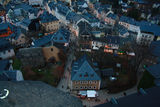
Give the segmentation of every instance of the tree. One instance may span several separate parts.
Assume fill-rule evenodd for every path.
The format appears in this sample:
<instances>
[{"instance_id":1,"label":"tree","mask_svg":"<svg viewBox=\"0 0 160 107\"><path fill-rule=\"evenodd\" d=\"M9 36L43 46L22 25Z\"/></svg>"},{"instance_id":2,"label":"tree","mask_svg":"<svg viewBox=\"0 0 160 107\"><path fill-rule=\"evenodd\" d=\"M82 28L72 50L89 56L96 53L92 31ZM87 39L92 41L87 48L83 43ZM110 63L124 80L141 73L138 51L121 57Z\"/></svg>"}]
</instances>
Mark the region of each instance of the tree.
<instances>
[{"instance_id":1,"label":"tree","mask_svg":"<svg viewBox=\"0 0 160 107\"><path fill-rule=\"evenodd\" d=\"M137 9L133 8L131 13L130 11L127 16L130 17L134 18L136 20L140 20L140 18L141 12Z\"/></svg>"},{"instance_id":2,"label":"tree","mask_svg":"<svg viewBox=\"0 0 160 107\"><path fill-rule=\"evenodd\" d=\"M64 54L63 50L60 50L60 52L58 54L59 59L63 62L65 63L66 59L66 55Z\"/></svg>"},{"instance_id":3,"label":"tree","mask_svg":"<svg viewBox=\"0 0 160 107\"><path fill-rule=\"evenodd\" d=\"M133 59L133 63L134 71L137 72L140 65L142 61L150 55L149 48L146 46L142 46L137 44L136 41L131 44L131 49L132 47L134 54L135 52L135 55Z\"/></svg>"},{"instance_id":4,"label":"tree","mask_svg":"<svg viewBox=\"0 0 160 107\"><path fill-rule=\"evenodd\" d=\"M139 66L144 59L148 56L149 56L149 51L148 47L139 45L137 43L135 39L134 41L126 43L125 45L121 47L121 51L122 49L125 53L130 52L134 52L135 54L135 55L132 59L132 65L130 66L129 64L130 68L133 67L135 72L137 72L137 71L139 67ZM126 58L127 58L128 61L128 54ZM128 67L128 64L127 65Z\"/></svg>"}]
</instances>

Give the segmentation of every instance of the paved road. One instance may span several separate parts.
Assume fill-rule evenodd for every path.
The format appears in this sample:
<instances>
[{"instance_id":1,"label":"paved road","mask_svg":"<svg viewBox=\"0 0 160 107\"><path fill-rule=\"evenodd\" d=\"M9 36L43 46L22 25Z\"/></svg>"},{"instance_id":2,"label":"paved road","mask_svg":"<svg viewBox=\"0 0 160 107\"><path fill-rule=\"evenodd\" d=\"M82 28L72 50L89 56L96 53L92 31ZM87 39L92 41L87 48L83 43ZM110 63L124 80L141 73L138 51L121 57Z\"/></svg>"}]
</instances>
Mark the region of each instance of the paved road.
<instances>
[{"instance_id":1,"label":"paved road","mask_svg":"<svg viewBox=\"0 0 160 107\"><path fill-rule=\"evenodd\" d=\"M66 65L64 70L64 74L62 79L60 81L57 87L59 89L65 92L69 92L70 91L69 86L70 88L70 75L71 71L70 73L71 67L71 65L75 57L74 58L74 53L75 45L72 44L72 46L70 46L68 55ZM76 38L72 36L75 36L73 35L72 34L71 41L75 42L76 40Z\"/></svg>"},{"instance_id":2,"label":"paved road","mask_svg":"<svg viewBox=\"0 0 160 107\"><path fill-rule=\"evenodd\" d=\"M71 68L71 65L73 60L73 53L70 53L68 57L67 62L65 67L65 71L64 72L63 78L60 81L57 87L59 89L65 92L68 92L69 91L69 89L67 89L69 83L69 79L70 79L70 72L69 69ZM69 68L69 69L68 69Z\"/></svg>"},{"instance_id":3,"label":"paved road","mask_svg":"<svg viewBox=\"0 0 160 107\"><path fill-rule=\"evenodd\" d=\"M139 68L137 74L137 83L133 88L126 90L123 91L119 93L113 94L107 94L109 93L105 90L99 90L98 93L99 97L97 98L101 100L98 102L97 102L94 100L89 101L87 100L82 100L84 106L85 104L87 107L91 107L101 104L108 102L106 100L107 98L109 102L112 97L113 97L117 99L123 97L124 97L124 93L125 91L126 95L130 95L136 93L137 91L137 87L139 83L141 78L143 75L142 71L143 67L143 63L142 63Z\"/></svg>"}]
</instances>

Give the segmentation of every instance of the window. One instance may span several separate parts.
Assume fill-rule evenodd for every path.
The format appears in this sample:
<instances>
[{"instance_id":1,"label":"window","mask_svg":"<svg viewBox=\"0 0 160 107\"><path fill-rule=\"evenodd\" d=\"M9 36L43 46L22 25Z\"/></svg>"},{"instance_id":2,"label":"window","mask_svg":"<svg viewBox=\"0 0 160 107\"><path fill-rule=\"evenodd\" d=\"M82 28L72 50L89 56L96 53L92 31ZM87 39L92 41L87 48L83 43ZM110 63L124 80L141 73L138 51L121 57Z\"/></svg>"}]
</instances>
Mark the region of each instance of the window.
<instances>
[{"instance_id":1,"label":"window","mask_svg":"<svg viewBox=\"0 0 160 107\"><path fill-rule=\"evenodd\" d=\"M85 86L85 89L87 89L87 86Z\"/></svg>"},{"instance_id":2,"label":"window","mask_svg":"<svg viewBox=\"0 0 160 107\"><path fill-rule=\"evenodd\" d=\"M84 82L80 81L80 85L81 84Z\"/></svg>"},{"instance_id":3,"label":"window","mask_svg":"<svg viewBox=\"0 0 160 107\"><path fill-rule=\"evenodd\" d=\"M98 81L94 81L95 85L97 82Z\"/></svg>"},{"instance_id":4,"label":"window","mask_svg":"<svg viewBox=\"0 0 160 107\"><path fill-rule=\"evenodd\" d=\"M53 51L53 48L51 48L51 51Z\"/></svg>"},{"instance_id":5,"label":"window","mask_svg":"<svg viewBox=\"0 0 160 107\"><path fill-rule=\"evenodd\" d=\"M61 38L60 36L60 40L63 40L62 36Z\"/></svg>"},{"instance_id":6,"label":"window","mask_svg":"<svg viewBox=\"0 0 160 107\"><path fill-rule=\"evenodd\" d=\"M78 89L78 86L74 87L77 89Z\"/></svg>"},{"instance_id":7,"label":"window","mask_svg":"<svg viewBox=\"0 0 160 107\"><path fill-rule=\"evenodd\" d=\"M90 86L89 89L92 89L92 86Z\"/></svg>"},{"instance_id":8,"label":"window","mask_svg":"<svg viewBox=\"0 0 160 107\"><path fill-rule=\"evenodd\" d=\"M7 51L10 52L10 50Z\"/></svg>"},{"instance_id":9,"label":"window","mask_svg":"<svg viewBox=\"0 0 160 107\"><path fill-rule=\"evenodd\" d=\"M96 89L96 86L92 87L95 89Z\"/></svg>"},{"instance_id":10,"label":"window","mask_svg":"<svg viewBox=\"0 0 160 107\"><path fill-rule=\"evenodd\" d=\"M88 84L88 81L85 81L85 84Z\"/></svg>"},{"instance_id":11,"label":"window","mask_svg":"<svg viewBox=\"0 0 160 107\"><path fill-rule=\"evenodd\" d=\"M81 85L80 89L84 88L82 87Z\"/></svg>"},{"instance_id":12,"label":"window","mask_svg":"<svg viewBox=\"0 0 160 107\"><path fill-rule=\"evenodd\" d=\"M89 81L89 84L92 84L92 81Z\"/></svg>"}]
</instances>

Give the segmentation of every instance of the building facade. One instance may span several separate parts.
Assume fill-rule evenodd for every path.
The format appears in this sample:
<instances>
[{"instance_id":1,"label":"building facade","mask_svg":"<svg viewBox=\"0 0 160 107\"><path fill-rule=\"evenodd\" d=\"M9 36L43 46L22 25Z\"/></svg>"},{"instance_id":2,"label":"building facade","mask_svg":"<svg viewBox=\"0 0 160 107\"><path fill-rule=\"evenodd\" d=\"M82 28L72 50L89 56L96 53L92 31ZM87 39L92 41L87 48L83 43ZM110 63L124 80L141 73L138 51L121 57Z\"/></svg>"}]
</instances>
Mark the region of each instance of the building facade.
<instances>
[{"instance_id":1,"label":"building facade","mask_svg":"<svg viewBox=\"0 0 160 107\"><path fill-rule=\"evenodd\" d=\"M99 76L96 72L97 72L97 66L94 66L93 62L91 62L91 60L85 55L83 55L80 59L74 62L72 66L71 79L71 89L74 90L99 90L100 88L101 80Z\"/></svg>"},{"instance_id":2,"label":"building facade","mask_svg":"<svg viewBox=\"0 0 160 107\"><path fill-rule=\"evenodd\" d=\"M49 13L45 11L41 16L40 14L40 24L41 24L43 29L48 32L56 32L59 28L59 21L56 17Z\"/></svg>"}]
</instances>

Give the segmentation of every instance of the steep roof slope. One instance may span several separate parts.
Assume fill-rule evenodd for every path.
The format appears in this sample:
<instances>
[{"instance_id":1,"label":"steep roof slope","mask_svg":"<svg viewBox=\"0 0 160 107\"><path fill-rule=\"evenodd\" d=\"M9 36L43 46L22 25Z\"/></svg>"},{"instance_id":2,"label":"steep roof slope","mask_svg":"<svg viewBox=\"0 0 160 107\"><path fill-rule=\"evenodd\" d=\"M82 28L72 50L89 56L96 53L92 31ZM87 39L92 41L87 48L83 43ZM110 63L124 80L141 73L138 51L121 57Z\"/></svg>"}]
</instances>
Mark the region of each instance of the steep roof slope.
<instances>
[{"instance_id":1,"label":"steep roof slope","mask_svg":"<svg viewBox=\"0 0 160 107\"><path fill-rule=\"evenodd\" d=\"M9 90L9 94L7 98L0 100L1 107L13 107L11 106L18 107L83 107L81 101L76 98L57 89L51 86L39 81L28 81L18 82L0 81L0 91L4 89L8 89Z\"/></svg>"}]
</instances>

